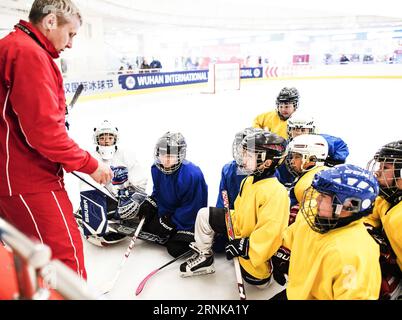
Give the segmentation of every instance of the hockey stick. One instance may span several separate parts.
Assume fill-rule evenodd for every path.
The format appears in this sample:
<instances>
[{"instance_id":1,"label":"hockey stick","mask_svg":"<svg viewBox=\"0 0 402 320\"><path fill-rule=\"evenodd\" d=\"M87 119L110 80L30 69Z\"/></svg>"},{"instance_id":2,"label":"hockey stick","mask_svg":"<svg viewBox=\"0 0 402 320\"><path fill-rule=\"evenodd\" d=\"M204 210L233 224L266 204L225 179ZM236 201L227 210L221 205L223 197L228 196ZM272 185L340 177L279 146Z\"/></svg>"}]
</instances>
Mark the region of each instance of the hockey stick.
<instances>
[{"instance_id":1,"label":"hockey stick","mask_svg":"<svg viewBox=\"0 0 402 320\"><path fill-rule=\"evenodd\" d=\"M113 280L105 285L102 291L104 295L105 294L111 291L116 283L125 264L134 246L136 240L142 228L145 221L145 215L141 220L134 234L126 251L118 269Z\"/></svg>"},{"instance_id":2,"label":"hockey stick","mask_svg":"<svg viewBox=\"0 0 402 320\"><path fill-rule=\"evenodd\" d=\"M93 184L88 181L76 173L74 172L70 172L79 179L93 188L98 191L102 193L108 197L116 202L118 202L118 200L111 194L110 193L108 189L107 189L103 186L108 192L106 192L97 187Z\"/></svg>"},{"instance_id":3,"label":"hockey stick","mask_svg":"<svg viewBox=\"0 0 402 320\"><path fill-rule=\"evenodd\" d=\"M228 194L226 190L222 190L222 196L224 204L225 210L225 218L226 224L229 240L233 240L235 238L232 221L231 219L229 203ZM240 300L246 300L246 295L245 288L241 272L240 264L238 256L233 259L234 260L235 272L237 281Z\"/></svg>"},{"instance_id":4,"label":"hockey stick","mask_svg":"<svg viewBox=\"0 0 402 320\"><path fill-rule=\"evenodd\" d=\"M147 281L155 274L167 266L178 260L187 256L194 251L190 249L179 256L171 260L167 263L157 269L156 269L150 273L141 281L136 290L135 294L138 295L141 293Z\"/></svg>"},{"instance_id":5,"label":"hockey stick","mask_svg":"<svg viewBox=\"0 0 402 320\"><path fill-rule=\"evenodd\" d=\"M67 129L68 131L70 126L70 125L67 119L68 115L70 111L73 107L81 94L84 88L82 82L77 88L71 101L69 105L66 106L66 112L65 110L66 120L65 125Z\"/></svg>"},{"instance_id":6,"label":"hockey stick","mask_svg":"<svg viewBox=\"0 0 402 320\"><path fill-rule=\"evenodd\" d=\"M68 106L67 113L68 115L68 111L72 109L82 92L84 87L83 86L82 82L77 88L71 101L69 105Z\"/></svg>"}]
</instances>

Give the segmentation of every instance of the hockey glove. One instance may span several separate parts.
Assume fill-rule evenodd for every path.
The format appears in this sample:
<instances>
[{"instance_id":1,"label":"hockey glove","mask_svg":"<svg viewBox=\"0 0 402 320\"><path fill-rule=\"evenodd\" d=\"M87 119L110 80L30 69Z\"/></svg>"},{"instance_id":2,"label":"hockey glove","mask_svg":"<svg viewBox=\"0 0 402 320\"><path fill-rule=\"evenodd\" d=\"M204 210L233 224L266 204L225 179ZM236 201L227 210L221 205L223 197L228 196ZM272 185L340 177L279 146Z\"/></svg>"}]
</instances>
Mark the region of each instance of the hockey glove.
<instances>
[{"instance_id":1,"label":"hockey glove","mask_svg":"<svg viewBox=\"0 0 402 320\"><path fill-rule=\"evenodd\" d=\"M299 208L299 204L297 204L295 205L290 208L290 212L288 224L289 226L295 222L297 214L298 214Z\"/></svg>"},{"instance_id":2,"label":"hockey glove","mask_svg":"<svg viewBox=\"0 0 402 320\"><path fill-rule=\"evenodd\" d=\"M402 282L400 274L395 276L391 275L382 275L382 279L380 293L379 300L398 300L399 293L401 292L402 286Z\"/></svg>"},{"instance_id":3,"label":"hockey glove","mask_svg":"<svg viewBox=\"0 0 402 320\"><path fill-rule=\"evenodd\" d=\"M158 234L162 237L166 237L171 235L176 229L174 224L171 220L170 216L166 215L159 217L159 227Z\"/></svg>"},{"instance_id":4,"label":"hockey glove","mask_svg":"<svg viewBox=\"0 0 402 320\"><path fill-rule=\"evenodd\" d=\"M119 166L115 167L111 166L111 170L113 171L113 177L111 181L113 185L121 185L128 181L128 171L127 167L123 166Z\"/></svg>"},{"instance_id":5,"label":"hockey glove","mask_svg":"<svg viewBox=\"0 0 402 320\"><path fill-rule=\"evenodd\" d=\"M138 213L141 205L145 200L148 194L137 192L133 192L125 190L119 190L118 206L116 215L118 219L123 220L134 219Z\"/></svg>"},{"instance_id":6,"label":"hockey glove","mask_svg":"<svg viewBox=\"0 0 402 320\"><path fill-rule=\"evenodd\" d=\"M397 263L397 258L387 238L382 229L373 227L373 226L365 222L366 229L368 232L378 244L380 248L380 258L379 260L383 276L398 276L399 278L401 272Z\"/></svg>"},{"instance_id":7,"label":"hockey glove","mask_svg":"<svg viewBox=\"0 0 402 320\"><path fill-rule=\"evenodd\" d=\"M140 207L138 215L140 219L144 216L145 216L146 220L146 222L150 221L153 217L157 215L158 211L158 207L156 202L154 198L152 196L148 196L150 197L147 197Z\"/></svg>"},{"instance_id":8,"label":"hockey glove","mask_svg":"<svg viewBox=\"0 0 402 320\"><path fill-rule=\"evenodd\" d=\"M285 275L287 275L289 269L290 251L286 248L282 246L278 249L278 250L272 257L271 259L273 267L273 276L277 283L283 286L285 285L287 280L286 279Z\"/></svg>"},{"instance_id":9,"label":"hockey glove","mask_svg":"<svg viewBox=\"0 0 402 320\"><path fill-rule=\"evenodd\" d=\"M233 259L235 257L241 257L247 259L249 259L248 255L249 245L249 238L242 238L238 239L230 240L226 246L225 249L226 254L226 258L229 260Z\"/></svg>"}]
</instances>

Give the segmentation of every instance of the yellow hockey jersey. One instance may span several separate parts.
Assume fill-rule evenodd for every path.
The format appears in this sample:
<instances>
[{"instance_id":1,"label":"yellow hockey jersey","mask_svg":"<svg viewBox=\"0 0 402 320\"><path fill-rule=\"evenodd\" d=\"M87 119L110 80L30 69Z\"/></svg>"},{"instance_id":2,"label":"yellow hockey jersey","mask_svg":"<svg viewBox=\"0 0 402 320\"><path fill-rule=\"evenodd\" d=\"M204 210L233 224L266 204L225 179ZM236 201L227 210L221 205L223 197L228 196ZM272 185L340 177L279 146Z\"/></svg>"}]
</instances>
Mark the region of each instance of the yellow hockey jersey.
<instances>
[{"instance_id":1,"label":"yellow hockey jersey","mask_svg":"<svg viewBox=\"0 0 402 320\"><path fill-rule=\"evenodd\" d=\"M349 300L360 299L373 300L379 298L381 283L381 272L379 262L379 247L366 230L361 218L349 224L349 225L332 230L324 234L317 233L310 228L307 223L296 222L287 228L284 234L284 246L291 250L289 270L289 280L287 288L287 297L291 300L317 299L324 300Z\"/></svg>"},{"instance_id":2,"label":"yellow hockey jersey","mask_svg":"<svg viewBox=\"0 0 402 320\"><path fill-rule=\"evenodd\" d=\"M287 225L289 217L289 198L286 188L278 181L276 177L267 178L254 182L255 176L249 176L243 180L239 194L235 200L232 218L235 237L240 238L249 237L249 249L248 253L249 259L239 258L241 266L250 274L259 279L267 278L271 272L268 261L279 248L282 241L282 234Z\"/></svg>"},{"instance_id":3,"label":"yellow hockey jersey","mask_svg":"<svg viewBox=\"0 0 402 320\"><path fill-rule=\"evenodd\" d=\"M328 169L329 168L325 166L319 166L308 171L302 176L299 179L296 183L293 190L295 197L296 198L298 203L300 204L303 198L304 193L311 185L314 178L315 174L323 170ZM299 211L296 217L296 221L298 220L305 221L300 210Z\"/></svg>"},{"instance_id":4,"label":"yellow hockey jersey","mask_svg":"<svg viewBox=\"0 0 402 320\"><path fill-rule=\"evenodd\" d=\"M396 255L399 268L402 270L402 237L401 233L402 227L402 202L399 202L398 204L391 208L391 204L381 197L377 197L374 205L373 212L364 220L375 227L382 226L389 241L393 250Z\"/></svg>"},{"instance_id":5,"label":"yellow hockey jersey","mask_svg":"<svg viewBox=\"0 0 402 320\"><path fill-rule=\"evenodd\" d=\"M298 203L301 203L304 193L311 185L313 181L315 174L325 169L329 168L325 166L320 166L315 168L314 168L302 175L298 181L296 183L294 187L294 193Z\"/></svg>"},{"instance_id":6,"label":"yellow hockey jersey","mask_svg":"<svg viewBox=\"0 0 402 320\"><path fill-rule=\"evenodd\" d=\"M276 110L261 114L256 117L253 122L253 127L256 128L260 128L277 134L282 137L286 139L288 139L287 128L287 121L285 120L281 120Z\"/></svg>"}]
</instances>

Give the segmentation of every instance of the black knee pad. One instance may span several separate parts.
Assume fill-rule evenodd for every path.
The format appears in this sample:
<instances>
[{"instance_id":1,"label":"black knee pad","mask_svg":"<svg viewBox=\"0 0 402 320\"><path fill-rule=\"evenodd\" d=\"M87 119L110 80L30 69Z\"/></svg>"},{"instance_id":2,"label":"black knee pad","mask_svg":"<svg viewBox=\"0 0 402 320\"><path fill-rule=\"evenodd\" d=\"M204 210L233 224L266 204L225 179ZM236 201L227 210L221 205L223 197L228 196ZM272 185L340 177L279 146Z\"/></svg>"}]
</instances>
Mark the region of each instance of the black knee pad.
<instances>
[{"instance_id":1,"label":"black knee pad","mask_svg":"<svg viewBox=\"0 0 402 320\"><path fill-rule=\"evenodd\" d=\"M215 253L225 253L225 248L228 242L228 238L227 235L221 234L215 234L214 240L212 248Z\"/></svg>"},{"instance_id":2,"label":"black knee pad","mask_svg":"<svg viewBox=\"0 0 402 320\"><path fill-rule=\"evenodd\" d=\"M214 252L219 253L225 253L225 247L228 241L227 231L225 217L225 209L223 208L209 207L209 224L216 234L215 234L213 246L212 248Z\"/></svg>"},{"instance_id":3,"label":"black knee pad","mask_svg":"<svg viewBox=\"0 0 402 320\"><path fill-rule=\"evenodd\" d=\"M170 240L166 243L166 247L168 252L171 256L175 258L186 252L190 249L189 246L190 242L174 241Z\"/></svg>"},{"instance_id":4,"label":"black knee pad","mask_svg":"<svg viewBox=\"0 0 402 320\"><path fill-rule=\"evenodd\" d=\"M225 219L225 209L223 208L209 207L209 223L214 232L221 234L227 234L226 224Z\"/></svg>"},{"instance_id":5,"label":"black knee pad","mask_svg":"<svg viewBox=\"0 0 402 320\"><path fill-rule=\"evenodd\" d=\"M169 240L166 244L166 247L169 254L174 257L177 257L184 253L190 249L189 246L190 243L195 241L194 236L194 231L178 230Z\"/></svg>"}]
</instances>

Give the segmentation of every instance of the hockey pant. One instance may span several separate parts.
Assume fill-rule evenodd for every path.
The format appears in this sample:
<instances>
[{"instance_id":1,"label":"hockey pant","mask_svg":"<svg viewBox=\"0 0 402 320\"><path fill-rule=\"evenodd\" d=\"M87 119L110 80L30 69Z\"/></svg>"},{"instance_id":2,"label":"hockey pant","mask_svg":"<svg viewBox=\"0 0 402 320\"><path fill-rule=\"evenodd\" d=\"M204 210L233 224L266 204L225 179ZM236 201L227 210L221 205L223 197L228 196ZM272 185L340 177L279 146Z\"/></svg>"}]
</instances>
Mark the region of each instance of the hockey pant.
<instances>
[{"instance_id":1,"label":"hockey pant","mask_svg":"<svg viewBox=\"0 0 402 320\"><path fill-rule=\"evenodd\" d=\"M58 259L69 267L84 279L87 277L84 262L83 246L81 236L75 219L73 215L73 210L72 205L65 190L60 190L41 193L18 195L7 197L0 197L0 216L12 224L28 237L38 239L40 242L49 246L52 252L52 259Z\"/></svg>"},{"instance_id":2,"label":"hockey pant","mask_svg":"<svg viewBox=\"0 0 402 320\"><path fill-rule=\"evenodd\" d=\"M225 219L225 208L206 207L199 210L196 221L195 226L195 239L196 247L203 251L209 251L213 248L215 240L219 239L218 237L224 237L226 244L229 240L227 236L227 231ZM259 279L251 275L243 269L243 268L240 264L242 276L245 281L253 285L261 285L265 284L270 281L270 277L263 279ZM222 241L222 238L221 239L218 241Z\"/></svg>"},{"instance_id":3,"label":"hockey pant","mask_svg":"<svg viewBox=\"0 0 402 320\"><path fill-rule=\"evenodd\" d=\"M177 230L174 227L169 233L161 226L158 214L154 214L147 218L140 233L139 234L138 238L165 246L169 254L174 257L177 257L189 250L189 244L194 241L194 235L193 231ZM132 225L126 225L132 228L136 228L136 225L130 224ZM136 221L135 224L139 224Z\"/></svg>"}]
</instances>

